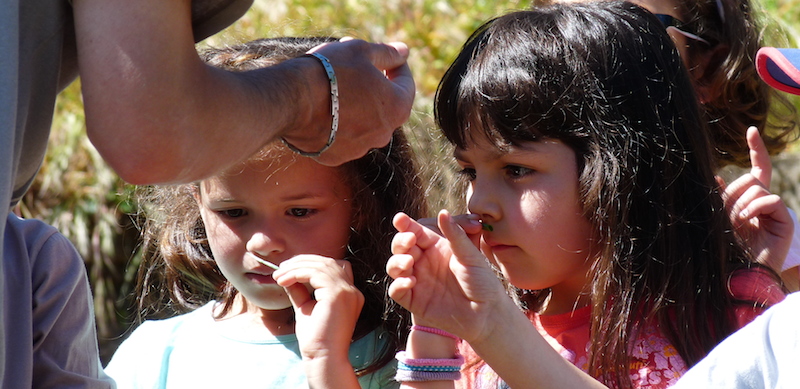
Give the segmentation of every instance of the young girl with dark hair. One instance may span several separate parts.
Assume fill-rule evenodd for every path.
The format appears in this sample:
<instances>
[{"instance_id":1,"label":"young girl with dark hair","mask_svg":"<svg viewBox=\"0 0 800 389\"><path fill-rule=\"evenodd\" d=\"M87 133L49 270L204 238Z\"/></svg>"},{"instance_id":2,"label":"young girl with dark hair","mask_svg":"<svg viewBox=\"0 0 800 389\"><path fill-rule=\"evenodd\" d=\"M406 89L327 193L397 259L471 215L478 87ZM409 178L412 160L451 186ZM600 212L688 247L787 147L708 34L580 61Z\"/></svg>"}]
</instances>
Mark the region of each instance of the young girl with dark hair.
<instances>
[{"instance_id":1,"label":"young girl with dark hair","mask_svg":"<svg viewBox=\"0 0 800 389\"><path fill-rule=\"evenodd\" d=\"M304 387L371 388L396 387L394 355L405 338L408 317L405 311L387 306L386 288L389 282L384 269L394 231L389 221L399 210L420 216L427 210L409 146L399 129L388 146L370 151L364 157L337 167L328 167L293 151L286 144L272 143L245 161L199 183L173 187L154 187L142 203L146 218L143 263L139 271L138 302L140 315L176 312L184 314L164 320L147 320L121 345L106 370L121 388L201 388L242 387L288 388ZM281 38L256 41L206 53L204 59L213 65L237 71L271 66L295 57L328 40L320 38Z\"/></svg>"},{"instance_id":2,"label":"young girl with dark hair","mask_svg":"<svg viewBox=\"0 0 800 389\"><path fill-rule=\"evenodd\" d=\"M784 297L774 271L754 263L733 230L714 176L715 154L688 75L659 19L629 2L598 2L580 4L557 4L502 16L487 23L474 32L442 80L435 101L435 116L446 137L454 144L456 158L469 185L467 205L472 216L458 223L445 211L437 217L443 237L401 214L393 220L398 231L387 270L395 280L390 287L390 296L413 313L415 325L404 353L399 355L398 378L410 387L452 387L457 374L442 376L429 372L442 365L450 374L461 360L453 357L456 343L447 332L463 339L458 349L466 360L456 386L465 388L594 386L666 388L724 338ZM767 222L780 239L761 248L786 256L793 227L781 199L762 188L748 200L748 209L771 214ZM599 381L589 381L581 369Z\"/></svg>"},{"instance_id":3,"label":"young girl with dark hair","mask_svg":"<svg viewBox=\"0 0 800 389\"><path fill-rule=\"evenodd\" d=\"M745 167L752 164L758 174L745 175L731 184L731 189L725 192L728 208L732 210L738 206L734 203L749 187L758 185L770 189L772 168L769 157L785 150L788 144L798 138L797 111L790 101L758 77L755 65L756 57L764 31L759 22L758 11L749 0L632 0L637 4L654 13L660 20L675 43L686 67L689 71L715 151L715 158L720 168L730 165ZM783 273L782 278L791 291L800 289L800 226L796 214L792 213L795 231L794 240L787 256L778 258L755 254L755 260ZM741 225L746 239L757 239L768 233L737 219L733 219L734 225ZM761 161L752 160L751 150L757 146ZM734 169L723 175L731 176L740 170ZM758 135L747 132L753 127L758 130ZM577 0L559 0L563 2Z\"/></svg>"}]
</instances>

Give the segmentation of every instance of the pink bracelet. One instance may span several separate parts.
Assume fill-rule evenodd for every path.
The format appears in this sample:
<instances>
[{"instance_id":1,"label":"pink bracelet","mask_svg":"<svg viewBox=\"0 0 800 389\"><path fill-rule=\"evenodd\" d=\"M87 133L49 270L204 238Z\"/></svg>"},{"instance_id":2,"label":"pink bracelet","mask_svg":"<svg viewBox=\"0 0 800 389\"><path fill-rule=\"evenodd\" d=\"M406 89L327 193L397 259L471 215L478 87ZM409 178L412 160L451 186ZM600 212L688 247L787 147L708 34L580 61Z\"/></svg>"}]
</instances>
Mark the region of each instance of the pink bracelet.
<instances>
[{"instance_id":1,"label":"pink bracelet","mask_svg":"<svg viewBox=\"0 0 800 389\"><path fill-rule=\"evenodd\" d=\"M436 328L429 327L417 325L413 325L411 328L412 332L414 330L425 332L442 336L450 338L459 342L460 338L446 331Z\"/></svg>"},{"instance_id":2,"label":"pink bracelet","mask_svg":"<svg viewBox=\"0 0 800 389\"><path fill-rule=\"evenodd\" d=\"M453 358L439 359L433 359L417 358L415 359L407 358L405 351L399 351L396 355L397 360L404 365L411 366L417 366L442 367L446 366L451 367L459 367L464 364L465 360L463 356L457 353Z\"/></svg>"},{"instance_id":3,"label":"pink bracelet","mask_svg":"<svg viewBox=\"0 0 800 389\"><path fill-rule=\"evenodd\" d=\"M464 363L464 357L457 353L454 358L448 359L415 359L407 358L404 351L399 351L396 356L398 363L395 377L395 381L402 382L435 381L440 380L456 380L460 379L461 375L460 371Z\"/></svg>"}]
</instances>

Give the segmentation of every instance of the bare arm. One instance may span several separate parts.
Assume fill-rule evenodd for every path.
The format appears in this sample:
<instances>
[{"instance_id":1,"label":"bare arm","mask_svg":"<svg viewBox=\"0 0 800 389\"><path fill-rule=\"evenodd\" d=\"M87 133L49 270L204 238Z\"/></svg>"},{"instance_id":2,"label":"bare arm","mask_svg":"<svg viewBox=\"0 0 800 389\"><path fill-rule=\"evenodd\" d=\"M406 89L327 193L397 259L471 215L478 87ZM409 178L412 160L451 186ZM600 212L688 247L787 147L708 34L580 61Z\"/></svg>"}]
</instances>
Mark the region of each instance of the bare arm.
<instances>
[{"instance_id":1,"label":"bare arm","mask_svg":"<svg viewBox=\"0 0 800 389\"><path fill-rule=\"evenodd\" d=\"M303 150L315 151L324 144L331 126L329 85L322 67L314 58L295 59L270 68L244 73L230 73L205 65L196 54L191 28L190 0L73 0L79 61L89 137L102 155L123 178L132 183L186 182L206 177L250 155L266 143L284 135ZM340 131L336 143L318 160L327 164L339 164L362 155L371 148L381 146L389 140L392 131L408 118L414 93L413 80L405 63L406 50L399 51L389 46L353 41L328 45L318 51L331 59L339 80L341 107Z\"/></svg>"},{"instance_id":2,"label":"bare arm","mask_svg":"<svg viewBox=\"0 0 800 389\"><path fill-rule=\"evenodd\" d=\"M447 213L439 213L438 224L444 238L429 230L402 214L395 217L394 223L399 232L392 242L392 255L387 264L387 272L394 280L389 289L389 296L412 313L416 321L451 332L468 342L478 355L512 388L605 388L605 386L561 357L547 342L507 295L500 282L488 266L486 259L464 232ZM426 346L415 343L415 352L446 352L446 347ZM438 388L443 383L435 381L405 385L420 389Z\"/></svg>"}]
</instances>

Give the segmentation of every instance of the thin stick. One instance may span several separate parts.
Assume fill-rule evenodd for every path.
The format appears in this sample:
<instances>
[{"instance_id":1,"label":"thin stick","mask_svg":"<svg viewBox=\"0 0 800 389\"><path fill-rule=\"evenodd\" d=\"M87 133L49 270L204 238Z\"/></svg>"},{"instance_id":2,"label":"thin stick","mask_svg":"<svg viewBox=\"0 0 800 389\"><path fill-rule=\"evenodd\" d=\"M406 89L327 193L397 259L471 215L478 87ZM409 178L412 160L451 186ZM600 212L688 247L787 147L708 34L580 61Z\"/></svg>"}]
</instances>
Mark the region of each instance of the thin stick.
<instances>
[{"instance_id":1,"label":"thin stick","mask_svg":"<svg viewBox=\"0 0 800 389\"><path fill-rule=\"evenodd\" d=\"M255 256L255 258L258 262L275 270L279 270L279 266Z\"/></svg>"}]
</instances>

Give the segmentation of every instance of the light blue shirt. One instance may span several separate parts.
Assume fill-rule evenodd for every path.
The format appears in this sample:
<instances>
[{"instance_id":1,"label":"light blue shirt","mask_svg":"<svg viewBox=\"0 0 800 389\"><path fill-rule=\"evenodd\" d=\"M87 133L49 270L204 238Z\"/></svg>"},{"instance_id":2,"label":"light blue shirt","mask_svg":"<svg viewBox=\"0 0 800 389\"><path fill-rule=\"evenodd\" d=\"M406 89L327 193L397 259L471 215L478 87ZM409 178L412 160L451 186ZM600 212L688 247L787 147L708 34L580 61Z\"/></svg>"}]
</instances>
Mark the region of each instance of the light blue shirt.
<instances>
[{"instance_id":1,"label":"light blue shirt","mask_svg":"<svg viewBox=\"0 0 800 389\"><path fill-rule=\"evenodd\" d=\"M222 330L222 325L212 317L212 302L195 311L165 320L147 321L137 328L119 348L106 368L106 373L116 380L118 388L172 388L176 389L229 388L308 388L296 335L251 337ZM350 350L350 361L353 366L362 366L370 362L384 345L375 331L352 343ZM359 382L363 388L398 388L400 384L393 380L397 364L392 362L377 372L360 377Z\"/></svg>"}]
</instances>

